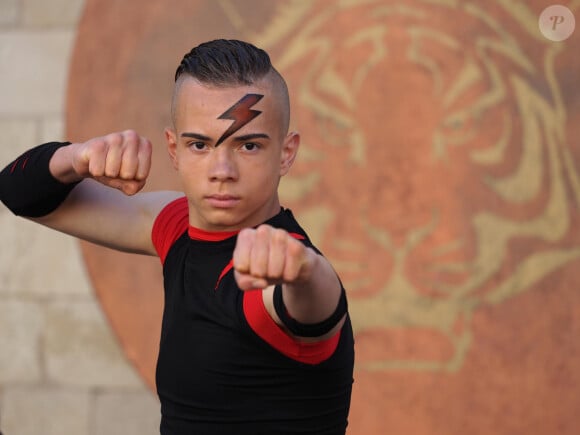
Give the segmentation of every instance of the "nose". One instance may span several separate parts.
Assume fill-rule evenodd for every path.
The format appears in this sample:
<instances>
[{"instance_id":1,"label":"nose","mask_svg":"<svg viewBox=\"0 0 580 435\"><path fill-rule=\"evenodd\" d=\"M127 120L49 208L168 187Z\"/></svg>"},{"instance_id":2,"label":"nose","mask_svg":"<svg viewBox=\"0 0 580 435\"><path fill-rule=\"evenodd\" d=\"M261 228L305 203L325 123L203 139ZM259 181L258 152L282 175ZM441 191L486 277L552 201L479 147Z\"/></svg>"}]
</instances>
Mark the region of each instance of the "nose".
<instances>
[{"instance_id":1,"label":"nose","mask_svg":"<svg viewBox=\"0 0 580 435\"><path fill-rule=\"evenodd\" d=\"M210 181L233 181L237 180L239 175L238 168L235 158L235 151L223 145L213 148L210 159L209 175Z\"/></svg>"}]
</instances>

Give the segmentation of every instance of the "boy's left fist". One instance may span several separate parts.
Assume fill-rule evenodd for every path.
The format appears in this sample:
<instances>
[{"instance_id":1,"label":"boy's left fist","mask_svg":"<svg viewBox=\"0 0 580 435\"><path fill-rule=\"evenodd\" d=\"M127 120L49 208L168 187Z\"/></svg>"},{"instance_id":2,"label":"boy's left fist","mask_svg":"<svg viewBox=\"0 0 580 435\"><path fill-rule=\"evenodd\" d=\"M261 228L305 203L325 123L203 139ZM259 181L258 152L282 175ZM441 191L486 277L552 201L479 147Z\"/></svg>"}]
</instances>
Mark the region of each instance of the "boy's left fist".
<instances>
[{"instance_id":1,"label":"boy's left fist","mask_svg":"<svg viewBox=\"0 0 580 435\"><path fill-rule=\"evenodd\" d=\"M265 288L273 284L294 284L307 277L315 252L305 246L283 229L278 229L264 224L255 229L245 228L239 232L233 255L233 262L235 278L239 287L243 290Z\"/></svg>"}]
</instances>

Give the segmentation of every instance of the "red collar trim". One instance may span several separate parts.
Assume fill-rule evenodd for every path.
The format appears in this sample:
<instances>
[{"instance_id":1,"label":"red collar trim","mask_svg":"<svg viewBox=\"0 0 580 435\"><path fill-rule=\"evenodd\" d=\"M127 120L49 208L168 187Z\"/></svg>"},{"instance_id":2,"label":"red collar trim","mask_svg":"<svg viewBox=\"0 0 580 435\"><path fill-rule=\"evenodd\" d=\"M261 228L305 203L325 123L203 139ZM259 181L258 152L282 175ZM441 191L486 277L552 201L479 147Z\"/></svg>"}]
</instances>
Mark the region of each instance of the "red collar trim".
<instances>
[{"instance_id":1,"label":"red collar trim","mask_svg":"<svg viewBox=\"0 0 580 435\"><path fill-rule=\"evenodd\" d=\"M193 240L213 242L223 241L238 234L239 231L208 231L194 227L190 225L188 231L189 237Z\"/></svg>"}]
</instances>

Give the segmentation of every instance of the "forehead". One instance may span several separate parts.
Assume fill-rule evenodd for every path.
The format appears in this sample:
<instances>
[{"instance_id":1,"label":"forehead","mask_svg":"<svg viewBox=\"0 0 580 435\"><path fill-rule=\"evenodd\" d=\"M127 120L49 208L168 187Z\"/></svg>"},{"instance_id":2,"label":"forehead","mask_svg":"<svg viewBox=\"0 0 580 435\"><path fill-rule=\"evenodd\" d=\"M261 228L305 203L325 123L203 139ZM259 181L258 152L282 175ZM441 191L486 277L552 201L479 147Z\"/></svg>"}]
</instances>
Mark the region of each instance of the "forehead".
<instances>
[{"instance_id":1,"label":"forehead","mask_svg":"<svg viewBox=\"0 0 580 435\"><path fill-rule=\"evenodd\" d=\"M250 124L260 125L273 123L275 124L280 115L280 108L271 85L268 81L263 81L250 85L221 87L203 84L192 78L187 77L179 81L176 85L173 110L177 130L202 121L208 127L227 126L227 120L218 118L238 103L247 105L247 110L257 110L261 112ZM247 95L254 95L254 98L248 98Z\"/></svg>"}]
</instances>

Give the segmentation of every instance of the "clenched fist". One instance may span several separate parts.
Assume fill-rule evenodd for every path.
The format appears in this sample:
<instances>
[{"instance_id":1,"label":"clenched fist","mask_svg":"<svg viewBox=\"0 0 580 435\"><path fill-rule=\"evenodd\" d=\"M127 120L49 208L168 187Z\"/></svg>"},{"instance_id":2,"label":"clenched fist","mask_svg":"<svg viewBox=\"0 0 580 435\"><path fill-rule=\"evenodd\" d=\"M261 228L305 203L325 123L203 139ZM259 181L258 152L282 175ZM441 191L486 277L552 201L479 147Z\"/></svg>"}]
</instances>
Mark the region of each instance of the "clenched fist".
<instances>
[{"instance_id":1,"label":"clenched fist","mask_svg":"<svg viewBox=\"0 0 580 435\"><path fill-rule=\"evenodd\" d=\"M134 130L127 130L119 133L114 133L89 140L84 143L75 145L72 157L72 166L77 175L84 178L92 178L103 184L120 190L129 195L133 195L143 188L150 171L151 163L152 146L148 139L139 136Z\"/></svg>"},{"instance_id":2,"label":"clenched fist","mask_svg":"<svg viewBox=\"0 0 580 435\"><path fill-rule=\"evenodd\" d=\"M297 284L308 279L318 255L311 249L307 247L284 230L275 228L268 225L262 225L255 229L244 229L240 231L233 255L233 263L237 284L243 290L247 290L266 287L273 284Z\"/></svg>"}]
</instances>

